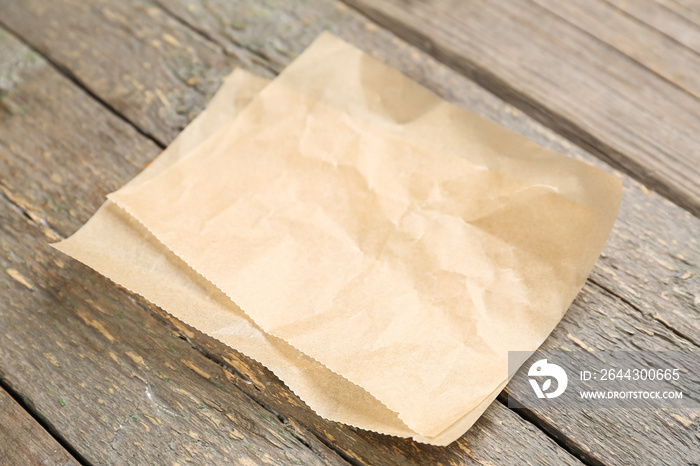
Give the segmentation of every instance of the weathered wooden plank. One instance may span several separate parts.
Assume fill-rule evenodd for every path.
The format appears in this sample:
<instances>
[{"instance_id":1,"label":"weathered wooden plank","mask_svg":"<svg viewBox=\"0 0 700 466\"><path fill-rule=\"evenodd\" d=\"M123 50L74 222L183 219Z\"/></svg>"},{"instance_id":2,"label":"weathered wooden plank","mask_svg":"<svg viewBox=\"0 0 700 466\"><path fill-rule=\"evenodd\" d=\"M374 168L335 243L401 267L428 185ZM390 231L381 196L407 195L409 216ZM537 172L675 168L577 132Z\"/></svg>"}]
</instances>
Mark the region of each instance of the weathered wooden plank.
<instances>
[{"instance_id":1,"label":"weathered wooden plank","mask_svg":"<svg viewBox=\"0 0 700 466\"><path fill-rule=\"evenodd\" d=\"M25 47L5 35L0 38L3 94L0 124L0 296L0 372L3 382L19 393L89 462L104 464L184 461L253 464L266 461L341 464L346 463L301 428L289 426L257 404L228 380L231 374L200 354L156 320L129 295L95 274L85 281L86 270L52 250L47 242L77 227L99 203L106 187L120 183L114 176L114 165L121 176L134 173L160 149L72 84Z\"/></svg>"},{"instance_id":2,"label":"weathered wooden plank","mask_svg":"<svg viewBox=\"0 0 700 466\"><path fill-rule=\"evenodd\" d=\"M700 55L680 44L674 39L627 14L622 10L604 0L571 0L564 2L552 0L532 0L532 1L630 57L660 76L684 90L696 98L700 98Z\"/></svg>"},{"instance_id":3,"label":"weathered wooden plank","mask_svg":"<svg viewBox=\"0 0 700 466\"><path fill-rule=\"evenodd\" d=\"M196 3L179 6L176 2L164 3L171 11L196 26L198 16L220 25L217 40L245 43L247 35L269 38L249 47L254 51L268 57L275 55L274 66L281 66L310 42L321 29L328 27L366 50L383 57L396 67L461 105L483 114L525 134L532 139L561 151L593 160L593 158L553 135L511 107L505 105L465 79L438 64L346 8L330 2L306 2L308 10L303 8L254 2L218 3L206 2L211 11ZM695 273L699 265L697 240L698 220L654 194L648 194L631 180L625 178L625 198L618 225L594 274L595 281L614 290L639 308L623 307L624 313L614 308L611 317L623 323L639 312L648 319L655 317L662 321L671 323L676 331L697 338L697 305L693 297L698 289ZM202 336L192 332L192 340L201 348L213 354L221 354L224 350L216 346L208 347ZM276 394L264 402L285 410L284 396ZM597 439L588 448L603 455L606 449L596 444L603 440ZM561 429L568 424L565 416L555 419ZM674 338L681 340L671 332L661 332L659 338ZM583 331L596 331L598 324L590 323ZM585 432L587 426L582 423L572 427ZM621 435L624 439L629 426L622 426ZM267 380L261 375L256 375L258 381ZM323 428L313 428L323 436ZM661 292L668 301L656 296ZM586 343L586 335L577 338ZM235 27L231 25L236 21L243 21ZM230 355L224 353L227 359L234 361ZM649 449L654 445L641 445Z\"/></svg>"},{"instance_id":4,"label":"weathered wooden plank","mask_svg":"<svg viewBox=\"0 0 700 466\"><path fill-rule=\"evenodd\" d=\"M536 418L535 422L589 463L617 465L640 464L693 464L700 462L700 439L696 434L700 421L700 410L683 408L663 409L583 409L573 403L556 410L532 411L528 413ZM580 351L614 350L621 351L683 351L700 353L700 348L686 340L680 339L671 331L658 322L650 321L620 299L589 283L584 288L562 321L541 347L545 350ZM564 368L570 376L582 370L569 360L556 359L555 363ZM601 367L605 367L605 360L601 358Z\"/></svg>"},{"instance_id":5,"label":"weathered wooden plank","mask_svg":"<svg viewBox=\"0 0 700 466\"><path fill-rule=\"evenodd\" d=\"M229 48L227 55L223 55L218 47L181 25L148 2L133 2L65 0L60 2L41 1L19 2L1 2L0 7L0 23L11 31L15 31L41 53L50 57L58 66L67 68L73 77L118 112L137 124L140 129L161 142L170 141L203 107L207 97L218 88L221 76L229 73L233 65L241 65L258 74L269 74L256 57L239 48ZM84 25L99 25L100 29L92 30ZM138 55L138 62L129 61Z\"/></svg>"},{"instance_id":6,"label":"weathered wooden plank","mask_svg":"<svg viewBox=\"0 0 700 466\"><path fill-rule=\"evenodd\" d=\"M667 9L675 13L679 16L683 16L700 28L700 7L696 0L655 0Z\"/></svg>"},{"instance_id":7,"label":"weathered wooden plank","mask_svg":"<svg viewBox=\"0 0 700 466\"><path fill-rule=\"evenodd\" d=\"M700 132L700 103L682 90L548 11L526 0L515 0L508 2L437 0L426 2L404 2L400 0L347 0L371 18L465 74L551 128L696 214L700 215L700 167L697 163L699 153L697 136Z\"/></svg>"},{"instance_id":8,"label":"weathered wooden plank","mask_svg":"<svg viewBox=\"0 0 700 466\"><path fill-rule=\"evenodd\" d=\"M56 465L75 465L79 464L69 453L4 390L0 387L0 464L9 465L35 464Z\"/></svg>"},{"instance_id":9,"label":"weathered wooden plank","mask_svg":"<svg viewBox=\"0 0 700 466\"><path fill-rule=\"evenodd\" d=\"M650 350L671 347L697 350L700 339L698 328L700 285L697 274L700 267L699 221L687 212L677 207L625 176L624 202L616 227L586 289L552 337L547 347L576 347L580 343L590 348ZM270 58L275 67L280 67L302 50L320 30L327 28L380 57L410 76L442 94L450 100L499 122L546 146L606 168L605 164L542 127L519 112L411 48L395 41L394 37L350 11L330 2L306 2L308 10L296 6L285 9L283 3L262 6L256 2L198 2L171 0L158 0L162 5L194 27L204 29L225 47L230 43L251 43L251 50ZM626 464L626 457L663 461L681 460L685 451L695 446L693 433L674 417L662 412L645 413L596 411L592 413L576 413L574 422L570 421L572 414L540 415L538 421L571 448L590 460ZM199 343L214 355L224 350L210 342ZM642 439L645 435L652 440L624 444L631 437ZM623 298L611 296L596 284L612 290ZM275 36L265 32L274 30L284 30ZM282 50L276 43L286 44ZM286 28L274 27L284 23ZM695 418L690 425L698 425Z\"/></svg>"},{"instance_id":10,"label":"weathered wooden plank","mask_svg":"<svg viewBox=\"0 0 700 466\"><path fill-rule=\"evenodd\" d=\"M644 0L636 0L631 2L626 0L606 0L611 4L640 21L645 23L672 38L681 44L696 52L700 53L700 29L698 22L694 22L688 19L686 14L678 14L673 8L678 4L674 1Z\"/></svg>"},{"instance_id":11,"label":"weathered wooden plank","mask_svg":"<svg viewBox=\"0 0 700 466\"><path fill-rule=\"evenodd\" d=\"M176 453L193 460L222 461L228 441L232 456L242 444L254 454L266 454L271 461L284 453L305 463L337 462L338 458L323 445L328 444L349 460L364 464L514 463L523 457L540 464L580 464L534 426L496 402L467 436L445 449L365 432L323 420L314 414L266 369L229 349L217 347L215 353L228 370L201 356L146 313L148 309L158 310L46 246L47 239L73 232L98 206L107 192L132 176L157 152L157 148L33 56L31 68L19 65L3 100L5 111L0 118L0 183L4 198L0 198L0 263L8 272L0 274L0 290L10 301L0 304L0 364L5 379L34 402L38 410L57 427L78 450L89 449L89 460L101 462L122 461L138 441L138 457L126 459L144 461L157 455L170 460ZM176 322L184 338L197 342L208 338ZM316 456L300 457L297 436L312 446ZM276 415L253 403L252 399L272 407L286 421L281 425ZM29 52L5 37L4 46L19 48L19 61ZM270 453L274 441L282 446ZM168 443L167 452L157 447ZM243 391L250 399L239 399Z\"/></svg>"}]
</instances>

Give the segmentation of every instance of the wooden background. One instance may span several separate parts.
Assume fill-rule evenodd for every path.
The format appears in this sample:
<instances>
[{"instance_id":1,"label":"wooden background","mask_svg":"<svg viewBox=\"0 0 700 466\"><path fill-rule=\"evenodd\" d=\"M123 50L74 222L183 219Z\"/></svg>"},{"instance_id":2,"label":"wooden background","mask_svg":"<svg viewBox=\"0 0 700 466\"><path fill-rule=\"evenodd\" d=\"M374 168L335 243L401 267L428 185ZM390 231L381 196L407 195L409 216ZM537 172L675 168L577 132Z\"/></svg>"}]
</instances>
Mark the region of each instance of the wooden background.
<instances>
[{"instance_id":1,"label":"wooden background","mask_svg":"<svg viewBox=\"0 0 700 466\"><path fill-rule=\"evenodd\" d=\"M173 319L159 309L47 246L49 242L71 235L96 211L107 193L119 188L162 150L206 104L224 76L237 66L272 78L323 30L331 31L391 65L451 101L514 130L543 145L611 171L625 181L621 212L604 252L579 297L544 346L549 349L700 350L700 32L700 6L691 0L349 0L345 3L328 0L2 0L0 6L0 464L264 464L700 464L700 413L687 410L508 410L505 392L466 435L445 449L357 430L320 419L264 367Z\"/></svg>"}]
</instances>

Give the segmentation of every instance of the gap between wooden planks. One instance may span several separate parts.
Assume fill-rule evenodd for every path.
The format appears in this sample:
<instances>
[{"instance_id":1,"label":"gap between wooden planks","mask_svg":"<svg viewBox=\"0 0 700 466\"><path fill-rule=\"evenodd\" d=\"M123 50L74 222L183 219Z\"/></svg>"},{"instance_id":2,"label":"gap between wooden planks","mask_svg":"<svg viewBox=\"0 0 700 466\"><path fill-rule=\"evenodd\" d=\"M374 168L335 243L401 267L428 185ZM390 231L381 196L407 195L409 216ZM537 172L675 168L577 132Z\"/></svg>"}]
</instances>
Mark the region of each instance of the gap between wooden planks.
<instances>
[{"instance_id":1,"label":"gap between wooden planks","mask_svg":"<svg viewBox=\"0 0 700 466\"><path fill-rule=\"evenodd\" d=\"M67 466L80 464L69 453L0 386L0 464L58 464Z\"/></svg>"}]
</instances>

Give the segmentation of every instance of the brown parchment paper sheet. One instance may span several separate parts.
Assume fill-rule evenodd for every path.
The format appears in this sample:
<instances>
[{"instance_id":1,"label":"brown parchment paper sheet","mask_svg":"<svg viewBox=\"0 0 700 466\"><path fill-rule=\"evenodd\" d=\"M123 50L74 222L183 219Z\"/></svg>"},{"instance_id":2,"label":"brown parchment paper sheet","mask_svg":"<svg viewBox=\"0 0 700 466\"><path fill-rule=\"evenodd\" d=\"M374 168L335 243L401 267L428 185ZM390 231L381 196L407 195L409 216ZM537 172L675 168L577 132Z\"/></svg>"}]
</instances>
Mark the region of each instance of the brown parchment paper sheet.
<instances>
[{"instance_id":1,"label":"brown parchment paper sheet","mask_svg":"<svg viewBox=\"0 0 700 466\"><path fill-rule=\"evenodd\" d=\"M147 182L122 189L109 197L146 226L164 245L232 299L264 331L283 340L369 392L392 411L418 436L433 438L478 416L507 380L507 351L536 349L556 325L584 283L614 222L621 196L621 182L602 171L547 150L506 129L449 104L402 75L326 32L248 105L239 116L189 156Z\"/></svg>"},{"instance_id":2,"label":"brown parchment paper sheet","mask_svg":"<svg viewBox=\"0 0 700 466\"><path fill-rule=\"evenodd\" d=\"M228 298L212 284L197 274L153 237L139 222L108 200L82 228L69 238L53 245L58 249L91 267L122 286L146 298L182 321L238 350L268 367L320 415L328 419L387 434L408 437L415 435L398 419L397 415L361 388L351 383L282 341L263 332ZM125 186L133 186L147 181L184 156L235 117L268 81L237 69L225 81L206 109L177 137L175 141L140 174Z\"/></svg>"}]
</instances>

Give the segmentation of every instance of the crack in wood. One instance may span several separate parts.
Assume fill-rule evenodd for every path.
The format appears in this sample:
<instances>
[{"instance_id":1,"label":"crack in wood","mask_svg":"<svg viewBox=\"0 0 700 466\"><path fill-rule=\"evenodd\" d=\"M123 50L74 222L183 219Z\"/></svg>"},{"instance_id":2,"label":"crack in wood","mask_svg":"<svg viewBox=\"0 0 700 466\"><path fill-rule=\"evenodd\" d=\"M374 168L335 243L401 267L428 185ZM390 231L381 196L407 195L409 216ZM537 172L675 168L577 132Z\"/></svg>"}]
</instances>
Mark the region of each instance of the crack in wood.
<instances>
[{"instance_id":1,"label":"crack in wood","mask_svg":"<svg viewBox=\"0 0 700 466\"><path fill-rule=\"evenodd\" d=\"M58 63L49 56L45 54L26 41L13 30L9 24L5 24L0 17L0 27L8 32L17 41L47 62L50 66L101 105L112 114L130 126L140 134L155 144L163 150L168 144L161 141L127 118L111 105L90 89L88 85L83 82L73 73L66 67Z\"/></svg>"},{"instance_id":2,"label":"crack in wood","mask_svg":"<svg viewBox=\"0 0 700 466\"><path fill-rule=\"evenodd\" d=\"M526 408L516 401L510 403L518 407L513 408L508 406L508 392L505 390L498 395L497 400L523 419L536 427L543 432L559 446L577 458L583 463L589 466L607 466L605 463L594 457L583 448L577 444L574 440L545 419L540 416L533 410Z\"/></svg>"},{"instance_id":3,"label":"crack in wood","mask_svg":"<svg viewBox=\"0 0 700 466\"><path fill-rule=\"evenodd\" d=\"M642 310L639 306L633 303L625 297L619 294L609 287L601 283L594 279L589 277L587 281L596 286L613 297L621 301L645 317L652 317L657 322L663 326L668 330L681 339L699 348L700 350L700 343L690 336L673 327L667 322L653 314L650 315Z\"/></svg>"},{"instance_id":4,"label":"crack in wood","mask_svg":"<svg viewBox=\"0 0 700 466\"><path fill-rule=\"evenodd\" d=\"M27 209L14 200L8 188L6 187L0 182L0 198L5 199L10 205L12 209L19 213L31 224L40 228L49 239L56 241L65 238L65 235L60 232L55 228L45 219L34 212Z\"/></svg>"},{"instance_id":5,"label":"crack in wood","mask_svg":"<svg viewBox=\"0 0 700 466\"><path fill-rule=\"evenodd\" d=\"M30 399L19 391L9 383L0 371L0 388L4 389L31 417L82 466L93 466L79 451L77 451L55 427L46 416L41 413Z\"/></svg>"}]
</instances>

